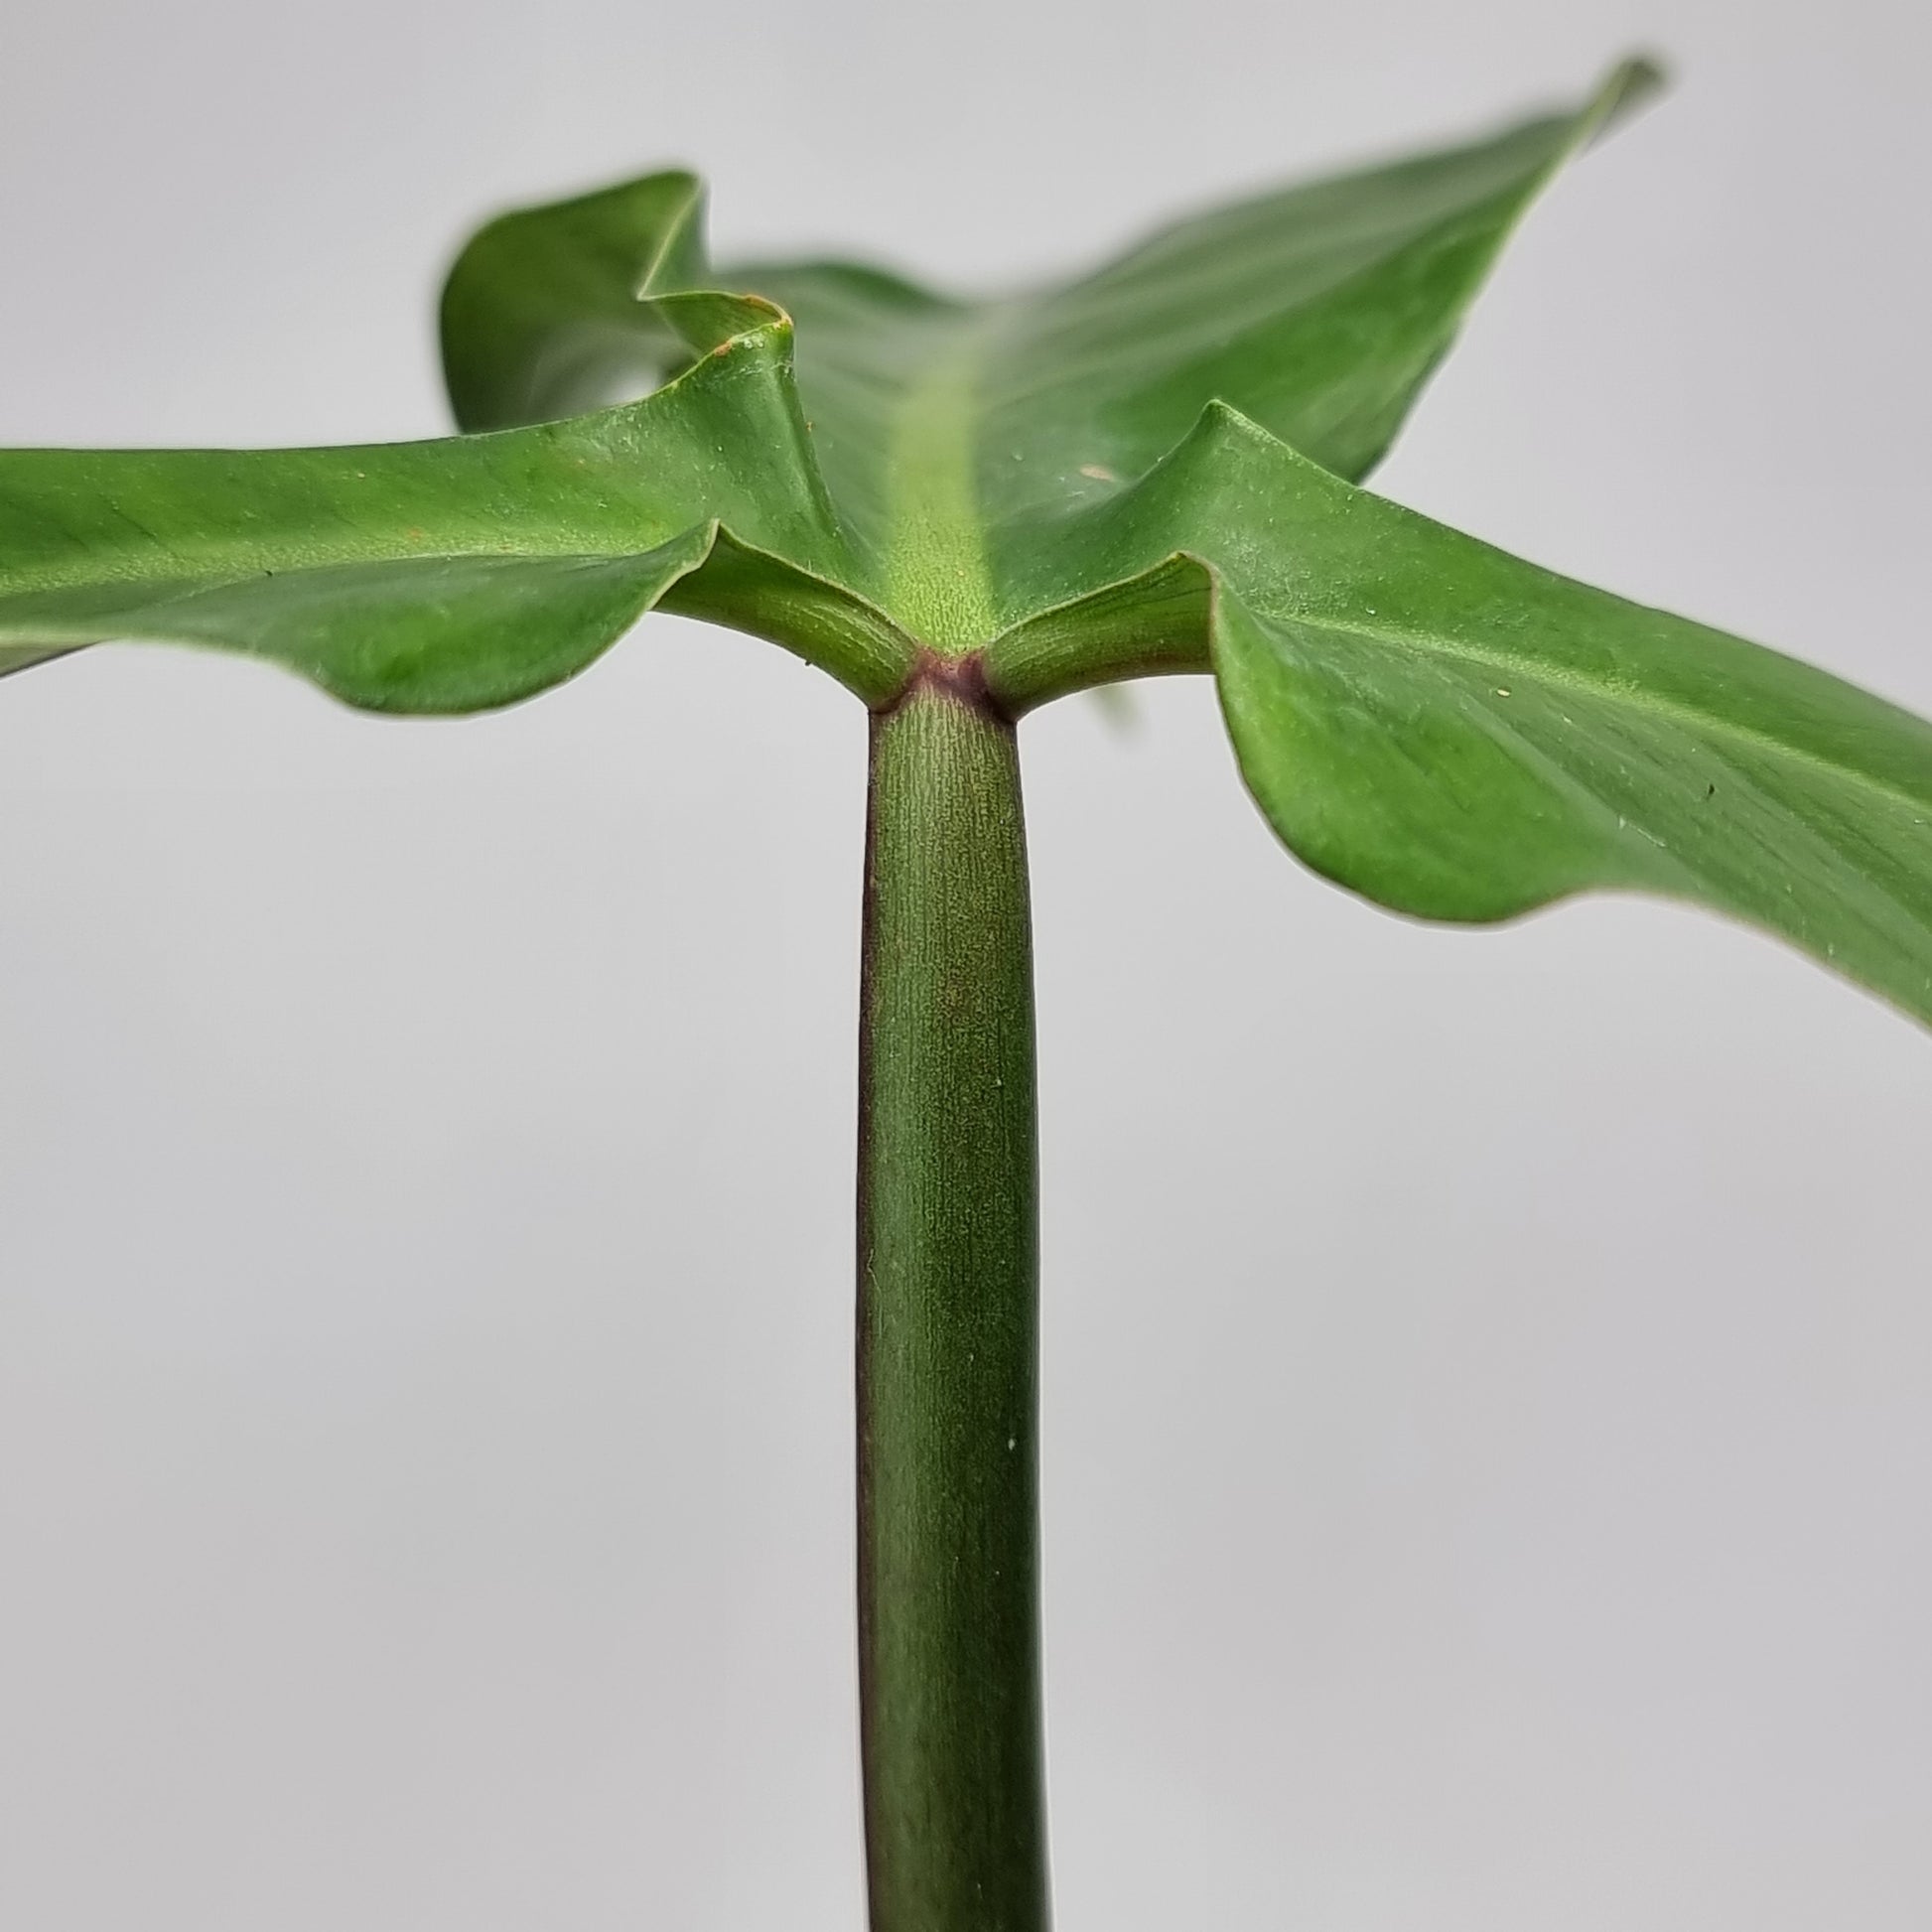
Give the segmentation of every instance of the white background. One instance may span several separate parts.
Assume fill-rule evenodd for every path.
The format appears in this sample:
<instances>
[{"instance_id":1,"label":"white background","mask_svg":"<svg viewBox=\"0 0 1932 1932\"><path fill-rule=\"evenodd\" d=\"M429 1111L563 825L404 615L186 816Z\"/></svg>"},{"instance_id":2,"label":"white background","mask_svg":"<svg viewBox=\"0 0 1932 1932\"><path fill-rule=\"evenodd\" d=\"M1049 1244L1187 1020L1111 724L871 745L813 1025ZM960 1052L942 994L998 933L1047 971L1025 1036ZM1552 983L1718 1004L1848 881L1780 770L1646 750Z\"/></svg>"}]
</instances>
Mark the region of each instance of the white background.
<instances>
[{"instance_id":1,"label":"white background","mask_svg":"<svg viewBox=\"0 0 1932 1932\"><path fill-rule=\"evenodd\" d=\"M856 1928L862 1919L849 1577L851 1114L863 717L827 679L753 641L657 618L577 685L499 718L446 725L361 719L270 669L173 650L105 648L7 683L0 715L0 1924L34 1932L582 1932ZM1319 885L1279 851L1241 792L1203 684L1151 688L1126 734L1081 703L1028 723L1043 1049L1047 1657L1057 1890L1064 1932L1300 1927L1326 1932L1921 1932L1932 1910L1931 1038L1774 944L1674 907L1600 900L1484 934L1408 926ZM1932 710L1925 586L1930 26L1903 3L984 0L978 5L433 0L9 0L0 28L0 442L291 442L434 434L442 425L428 315L443 262L482 212L681 159L712 174L721 250L853 249L963 283L1079 260L1184 204L1573 97L1633 45L1673 60L1674 94L1577 169L1531 219L1380 486L1554 566L1767 639Z\"/></svg>"}]
</instances>

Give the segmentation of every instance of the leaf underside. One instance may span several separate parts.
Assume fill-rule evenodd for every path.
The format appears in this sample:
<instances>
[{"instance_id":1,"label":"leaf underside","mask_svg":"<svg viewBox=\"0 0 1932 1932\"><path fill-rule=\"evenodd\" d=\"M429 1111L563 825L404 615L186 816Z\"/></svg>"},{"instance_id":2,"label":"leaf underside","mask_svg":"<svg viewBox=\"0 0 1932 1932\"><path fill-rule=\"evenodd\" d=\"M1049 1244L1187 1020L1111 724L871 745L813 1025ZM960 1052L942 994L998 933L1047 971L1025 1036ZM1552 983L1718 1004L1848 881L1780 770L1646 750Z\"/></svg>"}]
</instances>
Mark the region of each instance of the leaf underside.
<instances>
[{"instance_id":1,"label":"leaf underside","mask_svg":"<svg viewBox=\"0 0 1932 1932\"><path fill-rule=\"evenodd\" d=\"M463 437L416 445L281 452L22 452L0 455L0 665L12 668L112 636L207 643L274 658L368 709L452 712L514 701L581 669L656 602L774 636L878 703L898 688L922 646L959 650L1100 588L1072 552L1054 569L1051 530L1131 486L1220 399L1341 472L1372 463L1449 338L1508 229L1562 159L1643 82L1628 70L1580 113L1546 117L1473 145L1265 197L1179 223L1071 286L987 304L942 298L878 270L831 262L711 271L696 179L668 173L488 223L452 269L441 311L446 371Z\"/></svg>"},{"instance_id":2,"label":"leaf underside","mask_svg":"<svg viewBox=\"0 0 1932 1932\"><path fill-rule=\"evenodd\" d=\"M0 455L0 671L115 636L208 644L274 659L366 709L459 712L511 702L571 677L656 604L773 637L877 704L894 698L924 654L983 650L991 690L1014 712L1122 675L1213 669L1243 776L1276 831L1309 865L1390 907L1431 918L1497 920L1588 888L1636 888L1694 899L1774 930L1932 1021L1932 727L1787 658L1550 575L1357 488L1387 447L1514 225L1562 163L1652 82L1640 63L1618 70L1589 103L1472 144L1271 194L1174 223L1083 279L998 301L963 301L852 262L708 266L697 181L669 173L488 223L456 261L441 310L446 375L463 436L424 444L282 452L20 452Z\"/></svg>"}]
</instances>

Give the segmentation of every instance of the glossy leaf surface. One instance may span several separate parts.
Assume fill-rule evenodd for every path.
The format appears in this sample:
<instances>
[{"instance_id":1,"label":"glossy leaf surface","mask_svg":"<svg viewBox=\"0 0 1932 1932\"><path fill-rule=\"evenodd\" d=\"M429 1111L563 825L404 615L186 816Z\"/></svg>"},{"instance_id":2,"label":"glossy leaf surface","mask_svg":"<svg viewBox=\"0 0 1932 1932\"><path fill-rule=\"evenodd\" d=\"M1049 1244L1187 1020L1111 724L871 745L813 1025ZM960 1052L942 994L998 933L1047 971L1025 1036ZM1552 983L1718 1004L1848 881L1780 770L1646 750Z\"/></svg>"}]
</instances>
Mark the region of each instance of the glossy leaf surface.
<instances>
[{"instance_id":1,"label":"glossy leaf surface","mask_svg":"<svg viewBox=\"0 0 1932 1932\"><path fill-rule=\"evenodd\" d=\"M886 692L902 672L904 643L822 574L843 575L844 546L817 483L789 393L789 324L763 310L675 383L628 407L504 434L416 444L271 452L11 452L0 454L0 664L12 669L105 637L135 637L213 645L274 659L353 704L387 711L463 711L513 701L575 674L659 600L729 621L756 603L759 630L784 642L809 632L813 656L862 691ZM702 568L706 590L686 585Z\"/></svg>"},{"instance_id":2,"label":"glossy leaf surface","mask_svg":"<svg viewBox=\"0 0 1932 1932\"><path fill-rule=\"evenodd\" d=\"M1650 69L1630 64L1577 111L1537 118L1484 141L1275 193L1172 224L1088 277L998 301L960 301L867 265L833 262L707 268L692 178L671 174L501 218L483 229L452 270L441 313L446 370L459 422L476 429L533 420L709 345L684 313L708 283L771 300L797 323L797 391L825 487L853 547L853 585L917 639L945 651L979 646L1010 623L1096 587L1067 570L1051 586L1016 581L1017 552L1035 547L1039 529L1127 487L1174 446L1210 401L1230 403L1336 472L1359 477L1378 459L1452 336L1504 239L1561 163L1655 81Z\"/></svg>"},{"instance_id":3,"label":"glossy leaf surface","mask_svg":"<svg viewBox=\"0 0 1932 1932\"><path fill-rule=\"evenodd\" d=\"M1311 865L1388 905L1432 918L1496 919L1589 887L1638 888L1692 897L1772 928L1932 1019L1932 730L1775 653L1571 584L1371 497L1353 485L1385 449L1509 231L1558 166L1651 81L1641 64L1620 69L1587 104L1473 144L1278 193L1173 224L1098 271L1059 288L971 303L851 262L708 267L696 180L670 173L493 221L453 268L441 313L448 377L464 436L438 443L344 451L0 454L0 669L118 635L207 643L277 659L360 706L455 711L507 702L571 676L656 602L776 638L878 705L898 694L924 655L983 651L988 688L1012 713L1106 680L1166 669L1216 670L1241 769L1273 825Z\"/></svg>"},{"instance_id":4,"label":"glossy leaf surface","mask_svg":"<svg viewBox=\"0 0 1932 1932\"><path fill-rule=\"evenodd\" d=\"M1096 574L1117 575L1116 610L1165 613L1167 649L1212 663L1243 776L1279 836L1314 869L1397 910L1442 920L1498 920L1587 889L1637 889L1693 899L1773 930L1932 1021L1932 726L1818 670L1725 633L1569 581L1397 506L1321 470L1234 411L1215 406L1180 449L1138 488L1060 532ZM1019 698L1092 634L1049 621L1007 635L993 651L993 686Z\"/></svg>"},{"instance_id":5,"label":"glossy leaf surface","mask_svg":"<svg viewBox=\"0 0 1932 1932\"><path fill-rule=\"evenodd\" d=\"M568 678L656 602L774 637L878 703L898 687L922 647L970 649L1022 616L1006 562L1011 527L1073 513L1150 466L1210 397L1224 396L1335 463L1359 469L1379 448L1444 345L1506 230L1561 158L1644 81L1629 69L1580 113L1542 119L1485 143L1278 195L1178 225L1072 288L999 304L959 304L871 269L822 264L714 276L705 263L698 183L671 173L491 221L458 259L442 304L446 368L460 423L475 435L409 447L285 452L22 452L0 455L0 668L18 668L95 640L126 637L211 644L272 658L370 709L453 711L504 703ZM1064 572L1039 593L1056 606L1095 588ZM642 399L573 417L623 388L655 383ZM798 312L807 345L794 363L793 322L771 295Z\"/></svg>"}]
</instances>

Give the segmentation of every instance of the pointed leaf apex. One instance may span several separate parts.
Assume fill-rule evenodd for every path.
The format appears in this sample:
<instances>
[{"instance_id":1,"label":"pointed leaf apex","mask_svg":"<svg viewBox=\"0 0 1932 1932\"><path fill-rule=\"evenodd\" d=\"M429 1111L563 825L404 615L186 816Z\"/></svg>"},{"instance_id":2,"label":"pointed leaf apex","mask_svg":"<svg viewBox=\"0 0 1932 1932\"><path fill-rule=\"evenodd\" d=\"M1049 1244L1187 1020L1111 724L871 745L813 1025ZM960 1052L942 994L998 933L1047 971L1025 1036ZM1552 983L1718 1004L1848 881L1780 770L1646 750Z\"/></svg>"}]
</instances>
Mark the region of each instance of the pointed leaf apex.
<instances>
[{"instance_id":1,"label":"pointed leaf apex","mask_svg":"<svg viewBox=\"0 0 1932 1932\"><path fill-rule=\"evenodd\" d=\"M1580 146L1591 145L1642 112L1669 86L1670 74L1662 62L1646 54L1636 54L1623 61L1608 74L1583 117L1584 131Z\"/></svg>"}]
</instances>

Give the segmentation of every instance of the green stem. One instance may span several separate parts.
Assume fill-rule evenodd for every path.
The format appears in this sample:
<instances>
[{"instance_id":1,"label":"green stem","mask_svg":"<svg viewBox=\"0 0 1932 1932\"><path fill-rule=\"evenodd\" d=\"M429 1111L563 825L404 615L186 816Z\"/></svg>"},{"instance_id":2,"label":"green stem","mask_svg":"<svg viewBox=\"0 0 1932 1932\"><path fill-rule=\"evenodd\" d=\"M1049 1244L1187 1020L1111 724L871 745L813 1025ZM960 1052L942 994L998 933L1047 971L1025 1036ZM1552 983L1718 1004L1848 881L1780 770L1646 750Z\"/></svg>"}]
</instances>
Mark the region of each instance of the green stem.
<instances>
[{"instance_id":1,"label":"green stem","mask_svg":"<svg viewBox=\"0 0 1932 1932\"><path fill-rule=\"evenodd\" d=\"M1015 728L987 701L976 658L934 662L897 706L873 718L862 996L858 1339L860 1646L866 1824L873 1932L1043 1932L1048 1920L1037 1633L1035 1088L1028 885Z\"/></svg>"}]
</instances>

